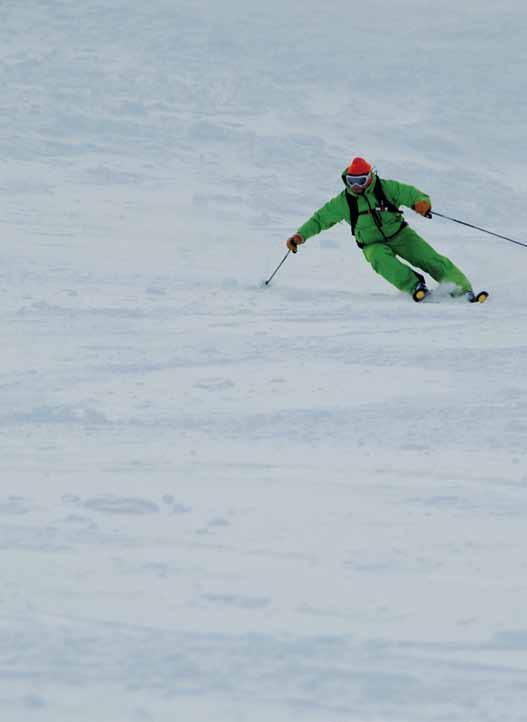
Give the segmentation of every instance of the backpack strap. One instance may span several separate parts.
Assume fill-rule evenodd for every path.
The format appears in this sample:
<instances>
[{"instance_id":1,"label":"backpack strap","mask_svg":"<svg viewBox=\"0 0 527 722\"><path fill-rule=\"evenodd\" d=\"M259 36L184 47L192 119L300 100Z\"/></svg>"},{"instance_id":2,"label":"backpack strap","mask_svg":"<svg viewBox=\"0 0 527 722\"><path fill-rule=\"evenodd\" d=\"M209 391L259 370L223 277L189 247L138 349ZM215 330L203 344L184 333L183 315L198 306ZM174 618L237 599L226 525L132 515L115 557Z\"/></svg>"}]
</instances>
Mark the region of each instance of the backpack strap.
<instances>
[{"instance_id":1,"label":"backpack strap","mask_svg":"<svg viewBox=\"0 0 527 722\"><path fill-rule=\"evenodd\" d=\"M401 213L401 210L390 201L385 194L381 179L377 175L376 180L374 187L374 193L379 206L381 211L383 210L387 210L394 213Z\"/></svg>"},{"instance_id":2,"label":"backpack strap","mask_svg":"<svg viewBox=\"0 0 527 722\"><path fill-rule=\"evenodd\" d=\"M355 229L359 214L358 207L358 202L356 197L351 195L345 190L345 197L347 201L350 213L350 218L351 232L354 237L355 234Z\"/></svg>"},{"instance_id":3,"label":"backpack strap","mask_svg":"<svg viewBox=\"0 0 527 722\"><path fill-rule=\"evenodd\" d=\"M374 219L385 241L389 241L403 229L407 224L404 220L396 233L388 237L385 236L382 230L382 225L378 211L387 211L400 214L403 212L389 200L386 195L380 177L376 176L373 190L379 208L372 209L371 206L368 210L358 211L358 198L345 191L345 195L350 212L351 235L355 236L355 231L356 225L359 215L370 214L374 215ZM363 248L364 244L357 242L358 247Z\"/></svg>"}]
</instances>

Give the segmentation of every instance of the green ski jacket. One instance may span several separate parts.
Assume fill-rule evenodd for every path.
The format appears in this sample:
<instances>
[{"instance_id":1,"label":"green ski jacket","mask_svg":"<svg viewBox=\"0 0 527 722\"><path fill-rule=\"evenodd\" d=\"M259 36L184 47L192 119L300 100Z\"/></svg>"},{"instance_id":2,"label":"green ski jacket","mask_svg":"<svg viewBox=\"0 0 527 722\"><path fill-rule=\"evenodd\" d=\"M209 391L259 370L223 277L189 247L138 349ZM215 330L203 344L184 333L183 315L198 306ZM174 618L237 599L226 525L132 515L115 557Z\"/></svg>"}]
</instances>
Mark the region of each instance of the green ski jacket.
<instances>
[{"instance_id":1,"label":"green ski jacket","mask_svg":"<svg viewBox=\"0 0 527 722\"><path fill-rule=\"evenodd\" d=\"M350 210L346 197L347 192L357 200L359 214L355 229L355 237L360 246L384 241L397 233L404 221L402 214L379 208L374 191L375 182L381 182L386 198L395 206L406 206L412 208L418 200L430 200L429 196L413 186L401 183L395 180L378 179L374 173L373 181L363 194L358 194L346 189L330 200L313 214L297 231L306 240L344 220L351 225L350 216ZM376 208L379 212L376 218L381 220L381 228L379 228L372 213Z\"/></svg>"}]
</instances>

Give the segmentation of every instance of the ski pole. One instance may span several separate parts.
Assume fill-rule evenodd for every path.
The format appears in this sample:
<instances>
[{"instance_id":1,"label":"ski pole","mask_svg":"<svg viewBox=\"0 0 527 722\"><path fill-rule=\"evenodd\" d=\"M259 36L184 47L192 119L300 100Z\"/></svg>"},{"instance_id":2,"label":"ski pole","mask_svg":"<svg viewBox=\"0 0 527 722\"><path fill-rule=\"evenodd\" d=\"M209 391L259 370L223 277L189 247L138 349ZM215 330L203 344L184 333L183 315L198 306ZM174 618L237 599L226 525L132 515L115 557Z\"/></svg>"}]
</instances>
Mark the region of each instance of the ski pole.
<instances>
[{"instance_id":1,"label":"ski pole","mask_svg":"<svg viewBox=\"0 0 527 722\"><path fill-rule=\"evenodd\" d=\"M269 279L264 282L267 287L276 274L287 258L290 253L290 250L288 250L284 257L272 274Z\"/></svg>"},{"instance_id":2,"label":"ski pole","mask_svg":"<svg viewBox=\"0 0 527 722\"><path fill-rule=\"evenodd\" d=\"M527 247L527 243L522 242L499 234L469 223L453 218L435 211L431 211L432 215L438 216L449 220L478 230L488 234L508 241L521 246Z\"/></svg>"}]
</instances>

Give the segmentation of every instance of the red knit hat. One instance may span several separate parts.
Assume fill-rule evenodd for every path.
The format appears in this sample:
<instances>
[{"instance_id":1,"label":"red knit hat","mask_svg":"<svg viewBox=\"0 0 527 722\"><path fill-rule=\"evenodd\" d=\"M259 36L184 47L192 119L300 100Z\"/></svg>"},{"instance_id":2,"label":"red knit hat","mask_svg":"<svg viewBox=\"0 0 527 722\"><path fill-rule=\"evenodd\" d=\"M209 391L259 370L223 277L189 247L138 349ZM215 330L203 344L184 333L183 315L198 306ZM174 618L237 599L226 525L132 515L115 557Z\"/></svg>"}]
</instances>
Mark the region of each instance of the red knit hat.
<instances>
[{"instance_id":1,"label":"red knit hat","mask_svg":"<svg viewBox=\"0 0 527 722\"><path fill-rule=\"evenodd\" d=\"M372 169L371 164L367 162L364 158L359 157L355 157L350 164L346 170L346 173L350 175L365 175L369 173Z\"/></svg>"}]
</instances>

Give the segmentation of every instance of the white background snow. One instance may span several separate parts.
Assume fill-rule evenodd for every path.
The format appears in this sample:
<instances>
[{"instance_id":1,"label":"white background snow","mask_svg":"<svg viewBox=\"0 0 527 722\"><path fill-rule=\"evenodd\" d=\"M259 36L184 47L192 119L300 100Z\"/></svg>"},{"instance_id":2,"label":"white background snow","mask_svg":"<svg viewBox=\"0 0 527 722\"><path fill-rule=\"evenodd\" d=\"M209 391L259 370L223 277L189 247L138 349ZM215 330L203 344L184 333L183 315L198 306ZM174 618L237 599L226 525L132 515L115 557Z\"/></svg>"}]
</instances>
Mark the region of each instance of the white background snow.
<instances>
[{"instance_id":1,"label":"white background snow","mask_svg":"<svg viewBox=\"0 0 527 722\"><path fill-rule=\"evenodd\" d=\"M0 364L0 719L7 722L514 722L527 720L527 424L526 249L446 221L406 215L411 224L493 296L484 307L449 301L416 305L371 272L343 224L312 240L286 262L269 288L260 287L285 254L285 240L321 204L341 190L340 171L357 154L373 160L382 176L412 183L430 194L436 210L527 242L526 106L527 8L521 1L349 2L202 0L3 0L0 6L0 229L1 349Z\"/></svg>"}]
</instances>

